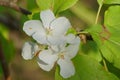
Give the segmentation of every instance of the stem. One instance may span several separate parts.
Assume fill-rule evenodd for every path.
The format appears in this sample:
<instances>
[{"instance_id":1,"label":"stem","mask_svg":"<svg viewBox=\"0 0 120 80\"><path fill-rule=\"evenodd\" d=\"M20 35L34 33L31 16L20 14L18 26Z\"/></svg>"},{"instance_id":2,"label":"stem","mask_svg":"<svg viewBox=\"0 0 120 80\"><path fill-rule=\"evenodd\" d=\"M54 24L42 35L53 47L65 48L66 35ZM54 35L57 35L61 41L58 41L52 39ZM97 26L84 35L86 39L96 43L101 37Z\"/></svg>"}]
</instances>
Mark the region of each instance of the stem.
<instances>
[{"instance_id":1,"label":"stem","mask_svg":"<svg viewBox=\"0 0 120 80\"><path fill-rule=\"evenodd\" d=\"M102 2L99 7L98 10L96 17L95 24L99 23L98 22L99 17L100 13L103 3L104 0L102 0Z\"/></svg>"},{"instance_id":2,"label":"stem","mask_svg":"<svg viewBox=\"0 0 120 80\"><path fill-rule=\"evenodd\" d=\"M88 32L84 31L80 31L82 32L77 32L77 34L88 34Z\"/></svg>"},{"instance_id":3,"label":"stem","mask_svg":"<svg viewBox=\"0 0 120 80\"><path fill-rule=\"evenodd\" d=\"M106 61L105 60L102 54L101 50L99 50L102 57L102 61L104 66L104 69L107 71L109 71L107 67Z\"/></svg>"},{"instance_id":4,"label":"stem","mask_svg":"<svg viewBox=\"0 0 120 80\"><path fill-rule=\"evenodd\" d=\"M4 54L2 50L2 46L0 44L0 61L2 68L5 80L11 80L10 73L9 71L8 64L4 56Z\"/></svg>"},{"instance_id":5,"label":"stem","mask_svg":"<svg viewBox=\"0 0 120 80\"><path fill-rule=\"evenodd\" d=\"M103 58L103 62L105 70L108 71L107 64L106 66L106 62Z\"/></svg>"}]
</instances>

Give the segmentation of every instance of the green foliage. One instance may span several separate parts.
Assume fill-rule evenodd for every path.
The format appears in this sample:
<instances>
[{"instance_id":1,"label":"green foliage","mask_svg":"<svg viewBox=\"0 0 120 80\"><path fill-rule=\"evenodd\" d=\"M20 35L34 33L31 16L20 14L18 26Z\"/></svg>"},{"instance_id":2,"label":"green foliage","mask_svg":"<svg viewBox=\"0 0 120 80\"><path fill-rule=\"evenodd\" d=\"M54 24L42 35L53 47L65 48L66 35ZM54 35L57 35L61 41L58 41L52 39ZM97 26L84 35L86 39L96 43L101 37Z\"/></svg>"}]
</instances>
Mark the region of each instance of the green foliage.
<instances>
[{"instance_id":1,"label":"green foliage","mask_svg":"<svg viewBox=\"0 0 120 80\"><path fill-rule=\"evenodd\" d=\"M30 10L37 8L37 4L35 4L35 0L27 0L27 8Z\"/></svg>"},{"instance_id":2,"label":"green foliage","mask_svg":"<svg viewBox=\"0 0 120 80\"><path fill-rule=\"evenodd\" d=\"M120 0L105 0L105 2L103 3L108 4L120 4Z\"/></svg>"},{"instance_id":3,"label":"green foliage","mask_svg":"<svg viewBox=\"0 0 120 80\"><path fill-rule=\"evenodd\" d=\"M67 9L74 5L78 0L54 0L54 12L57 13L58 13Z\"/></svg>"},{"instance_id":4,"label":"green foliage","mask_svg":"<svg viewBox=\"0 0 120 80\"><path fill-rule=\"evenodd\" d=\"M8 30L4 25L0 24L0 33L5 39L9 39L9 34Z\"/></svg>"},{"instance_id":5,"label":"green foliage","mask_svg":"<svg viewBox=\"0 0 120 80\"><path fill-rule=\"evenodd\" d=\"M120 14L119 16L120 10L120 6L112 6L106 11L104 20L104 24L108 29L109 33L110 31L110 37L111 35L109 42L113 45L110 45L110 47L113 52L113 53L111 54L115 56L112 56L115 58L115 62L114 60L115 64L114 65L120 69L120 56L119 52L120 46L120 36L119 38L120 30L120 22L119 24L120 18ZM113 54L114 53L116 53L116 55Z\"/></svg>"},{"instance_id":6,"label":"green foliage","mask_svg":"<svg viewBox=\"0 0 120 80\"><path fill-rule=\"evenodd\" d=\"M100 62L102 59L102 58L97 45L94 41L90 40L92 41L88 40L87 41L86 43L81 43L80 54L82 53L89 56L90 57L95 59Z\"/></svg>"},{"instance_id":7,"label":"green foliage","mask_svg":"<svg viewBox=\"0 0 120 80\"><path fill-rule=\"evenodd\" d=\"M97 63L99 62L94 59L87 56L79 55L77 55L73 60L76 70L76 74L73 76L67 79L63 79L59 74L59 68L57 68L56 73L55 80L119 80L116 76L111 73L110 73L106 71L105 70L103 66L100 65L102 64Z\"/></svg>"},{"instance_id":8,"label":"green foliage","mask_svg":"<svg viewBox=\"0 0 120 80\"><path fill-rule=\"evenodd\" d=\"M67 34L71 34L69 33L73 34L77 34L77 33L74 28L69 28L67 32Z\"/></svg>"},{"instance_id":9,"label":"green foliage","mask_svg":"<svg viewBox=\"0 0 120 80\"><path fill-rule=\"evenodd\" d=\"M119 26L120 28L120 13L119 15L120 11L120 6L116 6L118 5L114 6L109 7L109 8L105 13L104 22L105 26L112 27L116 29L120 30Z\"/></svg>"},{"instance_id":10,"label":"green foliage","mask_svg":"<svg viewBox=\"0 0 120 80\"><path fill-rule=\"evenodd\" d=\"M0 41L2 44L3 52L5 56L5 60L6 58L7 62L11 62L10 61L14 56L15 52L13 44L13 42L9 40L6 40L0 33Z\"/></svg>"},{"instance_id":11,"label":"green foliage","mask_svg":"<svg viewBox=\"0 0 120 80\"><path fill-rule=\"evenodd\" d=\"M96 26L92 26L91 30L90 28L89 31L96 43L97 43L100 50L103 56L111 63L115 66L120 69L120 56L119 51L120 47L119 43L120 45L119 39L120 41L119 34L120 34L117 29L116 29L113 27L106 26L104 27L100 25L94 25Z\"/></svg>"},{"instance_id":12,"label":"green foliage","mask_svg":"<svg viewBox=\"0 0 120 80\"><path fill-rule=\"evenodd\" d=\"M6 27L2 25L0 25L0 46L2 46L2 50L4 54L5 58L7 62L11 62L10 61L14 56L15 52L13 44L13 42L9 40L9 34L8 29L4 28ZM0 73L2 73L2 69L0 64Z\"/></svg>"},{"instance_id":13,"label":"green foliage","mask_svg":"<svg viewBox=\"0 0 120 80\"><path fill-rule=\"evenodd\" d=\"M49 9L53 10L55 14L56 14L69 8L75 4L78 0L36 0L36 1L38 5L41 10Z\"/></svg>"},{"instance_id":14,"label":"green foliage","mask_svg":"<svg viewBox=\"0 0 120 80\"><path fill-rule=\"evenodd\" d=\"M53 9L54 1L55 0L36 0L37 4L41 10L49 9Z\"/></svg>"},{"instance_id":15,"label":"green foliage","mask_svg":"<svg viewBox=\"0 0 120 80\"><path fill-rule=\"evenodd\" d=\"M116 4L120 4L120 0L102 0L97 0L99 4L102 4L102 1L103 1L103 4Z\"/></svg>"}]
</instances>

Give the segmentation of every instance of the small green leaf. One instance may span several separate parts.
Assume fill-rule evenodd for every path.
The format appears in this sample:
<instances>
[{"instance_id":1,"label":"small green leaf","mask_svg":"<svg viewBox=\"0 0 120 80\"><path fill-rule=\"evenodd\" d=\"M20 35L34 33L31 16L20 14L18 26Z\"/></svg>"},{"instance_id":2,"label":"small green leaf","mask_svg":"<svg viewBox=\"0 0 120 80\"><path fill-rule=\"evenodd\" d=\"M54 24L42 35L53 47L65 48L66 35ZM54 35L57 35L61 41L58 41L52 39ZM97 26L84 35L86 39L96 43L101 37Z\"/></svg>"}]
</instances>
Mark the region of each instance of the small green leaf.
<instances>
[{"instance_id":1,"label":"small green leaf","mask_svg":"<svg viewBox=\"0 0 120 80\"><path fill-rule=\"evenodd\" d=\"M95 59L99 61L99 63L102 59L101 55L99 51L99 49L96 43L96 42L88 40L87 41L86 43L81 43L81 47L80 50L81 48L80 53L82 53L89 56L90 57Z\"/></svg>"},{"instance_id":2,"label":"small green leaf","mask_svg":"<svg viewBox=\"0 0 120 80\"><path fill-rule=\"evenodd\" d=\"M73 60L75 66L76 72L77 73L73 76L67 79L63 79L59 74L59 68L57 68L55 76L55 80L119 80L115 75L106 71L105 71L104 67L100 64L94 59L87 56L79 55L77 55Z\"/></svg>"},{"instance_id":3,"label":"small green leaf","mask_svg":"<svg viewBox=\"0 0 120 80\"><path fill-rule=\"evenodd\" d=\"M78 0L54 0L54 12L57 13L58 13L67 9L73 6Z\"/></svg>"},{"instance_id":4,"label":"small green leaf","mask_svg":"<svg viewBox=\"0 0 120 80\"><path fill-rule=\"evenodd\" d=\"M77 33L75 29L73 28L69 28L67 32L67 34L70 34L71 33L76 35Z\"/></svg>"},{"instance_id":5,"label":"small green leaf","mask_svg":"<svg viewBox=\"0 0 120 80\"><path fill-rule=\"evenodd\" d=\"M0 24L0 32L3 36L5 39L9 39L9 35L8 30L4 25Z\"/></svg>"},{"instance_id":6,"label":"small green leaf","mask_svg":"<svg viewBox=\"0 0 120 80\"><path fill-rule=\"evenodd\" d=\"M55 0L36 0L37 3L41 11L42 10L49 9L53 9L54 1Z\"/></svg>"},{"instance_id":7,"label":"small green leaf","mask_svg":"<svg viewBox=\"0 0 120 80\"><path fill-rule=\"evenodd\" d=\"M104 4L120 4L120 0L104 0L104 1L102 0L98 0L97 0L99 4L102 4L102 2L103 1L103 5Z\"/></svg>"}]
</instances>

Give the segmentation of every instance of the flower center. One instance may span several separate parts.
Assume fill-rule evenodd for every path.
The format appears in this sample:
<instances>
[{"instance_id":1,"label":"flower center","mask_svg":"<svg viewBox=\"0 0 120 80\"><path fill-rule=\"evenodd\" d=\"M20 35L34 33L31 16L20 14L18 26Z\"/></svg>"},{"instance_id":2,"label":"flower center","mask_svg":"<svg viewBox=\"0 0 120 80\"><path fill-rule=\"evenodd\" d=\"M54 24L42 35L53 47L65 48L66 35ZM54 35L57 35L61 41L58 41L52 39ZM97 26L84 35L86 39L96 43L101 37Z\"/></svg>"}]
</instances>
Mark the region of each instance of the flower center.
<instances>
[{"instance_id":1,"label":"flower center","mask_svg":"<svg viewBox=\"0 0 120 80\"><path fill-rule=\"evenodd\" d=\"M58 58L64 59L64 53L62 52L58 55L60 57Z\"/></svg>"},{"instance_id":2,"label":"flower center","mask_svg":"<svg viewBox=\"0 0 120 80\"><path fill-rule=\"evenodd\" d=\"M48 35L52 35L52 29L49 28L51 27L47 28L46 29L46 34Z\"/></svg>"}]
</instances>

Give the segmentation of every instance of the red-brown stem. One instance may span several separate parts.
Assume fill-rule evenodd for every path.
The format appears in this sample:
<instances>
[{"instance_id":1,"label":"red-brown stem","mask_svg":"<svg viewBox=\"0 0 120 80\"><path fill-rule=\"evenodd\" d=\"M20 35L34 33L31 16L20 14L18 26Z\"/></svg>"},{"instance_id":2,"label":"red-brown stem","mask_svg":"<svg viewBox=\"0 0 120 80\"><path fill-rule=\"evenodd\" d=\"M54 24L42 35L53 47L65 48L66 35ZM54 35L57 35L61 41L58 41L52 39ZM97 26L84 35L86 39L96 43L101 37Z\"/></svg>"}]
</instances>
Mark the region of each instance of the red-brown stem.
<instances>
[{"instance_id":1,"label":"red-brown stem","mask_svg":"<svg viewBox=\"0 0 120 80\"><path fill-rule=\"evenodd\" d=\"M1 44L0 45L0 62L3 72L5 80L11 80L10 75L8 64L4 56L4 55Z\"/></svg>"}]
</instances>

